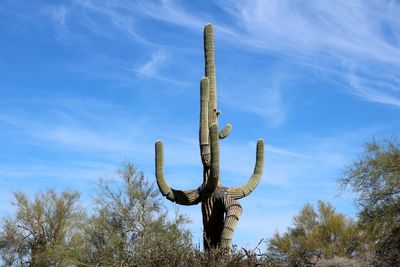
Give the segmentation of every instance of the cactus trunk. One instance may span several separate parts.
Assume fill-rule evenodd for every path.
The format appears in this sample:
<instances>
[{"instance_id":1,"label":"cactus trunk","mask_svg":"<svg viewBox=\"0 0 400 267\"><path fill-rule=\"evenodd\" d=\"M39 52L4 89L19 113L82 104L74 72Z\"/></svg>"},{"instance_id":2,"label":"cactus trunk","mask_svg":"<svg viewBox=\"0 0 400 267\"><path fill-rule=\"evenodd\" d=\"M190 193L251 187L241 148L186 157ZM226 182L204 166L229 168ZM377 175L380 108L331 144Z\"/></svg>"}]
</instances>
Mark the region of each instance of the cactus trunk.
<instances>
[{"instance_id":1,"label":"cactus trunk","mask_svg":"<svg viewBox=\"0 0 400 267\"><path fill-rule=\"evenodd\" d=\"M158 140L155 145L155 154L156 176L157 184L162 194L169 200L182 205L194 205L201 202L203 219L204 243L204 248L207 249L218 247L230 248L233 234L239 219L243 209L237 200L248 195L254 190L261 178L263 170L264 154L264 142L261 138L257 143L256 162L253 174L250 178L247 183L239 187L224 187L220 180L220 159L219 140L227 137L230 133L232 128L231 124L227 124L220 132L218 126L218 116L220 113L217 107L216 80L216 75L214 59L214 38L213 27L211 24L207 24L204 29L205 74L200 83L200 116L199 141L201 161L203 165L203 182L197 189L191 190L177 190L170 188L164 175L164 160L163 145L162 141Z\"/></svg>"}]
</instances>

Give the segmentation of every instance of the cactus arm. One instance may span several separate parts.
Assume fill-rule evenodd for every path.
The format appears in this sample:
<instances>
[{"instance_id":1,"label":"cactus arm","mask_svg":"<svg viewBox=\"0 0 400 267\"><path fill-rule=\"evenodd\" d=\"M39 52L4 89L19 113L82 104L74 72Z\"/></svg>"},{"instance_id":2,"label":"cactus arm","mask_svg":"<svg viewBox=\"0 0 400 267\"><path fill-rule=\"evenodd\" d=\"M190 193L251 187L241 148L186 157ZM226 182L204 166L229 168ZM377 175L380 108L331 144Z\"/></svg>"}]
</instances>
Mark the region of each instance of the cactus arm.
<instances>
[{"instance_id":1,"label":"cactus arm","mask_svg":"<svg viewBox=\"0 0 400 267\"><path fill-rule=\"evenodd\" d=\"M214 41L213 24L207 24L204 29L204 43L205 65L205 75L209 80L210 93L209 96L209 123L213 123L217 122L217 106L216 83L216 74L215 70L214 51Z\"/></svg>"},{"instance_id":2,"label":"cactus arm","mask_svg":"<svg viewBox=\"0 0 400 267\"><path fill-rule=\"evenodd\" d=\"M248 182L240 187L231 187L227 188L228 195L235 199L239 199L244 197L248 195L255 189L259 182L261 178L263 170L264 160L264 141L265 140L261 139L257 141L256 162L255 167L253 173L253 174L248 181Z\"/></svg>"},{"instance_id":3,"label":"cactus arm","mask_svg":"<svg viewBox=\"0 0 400 267\"><path fill-rule=\"evenodd\" d=\"M209 102L209 78L205 77L201 79L200 88L200 126L199 135L200 149L201 159L204 166L209 167L210 165L210 155L209 132L208 114Z\"/></svg>"},{"instance_id":4,"label":"cactus arm","mask_svg":"<svg viewBox=\"0 0 400 267\"><path fill-rule=\"evenodd\" d=\"M213 123L210 127L211 149L211 162L210 175L207 181L206 182L206 188L209 193L210 193L214 192L217 187L219 183L220 173L220 165L219 167L220 158L219 143L218 128L217 124Z\"/></svg>"},{"instance_id":5,"label":"cactus arm","mask_svg":"<svg viewBox=\"0 0 400 267\"><path fill-rule=\"evenodd\" d=\"M229 122L228 124L226 124L224 128L219 132L219 139L223 139L227 137L231 132L232 128L232 126Z\"/></svg>"},{"instance_id":6,"label":"cactus arm","mask_svg":"<svg viewBox=\"0 0 400 267\"><path fill-rule=\"evenodd\" d=\"M222 202L224 206L226 214L224 224L223 230L221 236L221 246L223 247L230 248L234 231L236 227L242 212L242 208L238 201L235 200L235 199L228 196L224 196L222 200Z\"/></svg>"},{"instance_id":7,"label":"cactus arm","mask_svg":"<svg viewBox=\"0 0 400 267\"><path fill-rule=\"evenodd\" d=\"M200 194L199 190L184 190L186 191L171 189L164 175L164 161L163 144L161 140L157 140L155 144L155 150L156 172L156 178L157 184L163 196L164 196L169 200L178 204L185 205L192 205L196 204L200 202Z\"/></svg>"}]
</instances>

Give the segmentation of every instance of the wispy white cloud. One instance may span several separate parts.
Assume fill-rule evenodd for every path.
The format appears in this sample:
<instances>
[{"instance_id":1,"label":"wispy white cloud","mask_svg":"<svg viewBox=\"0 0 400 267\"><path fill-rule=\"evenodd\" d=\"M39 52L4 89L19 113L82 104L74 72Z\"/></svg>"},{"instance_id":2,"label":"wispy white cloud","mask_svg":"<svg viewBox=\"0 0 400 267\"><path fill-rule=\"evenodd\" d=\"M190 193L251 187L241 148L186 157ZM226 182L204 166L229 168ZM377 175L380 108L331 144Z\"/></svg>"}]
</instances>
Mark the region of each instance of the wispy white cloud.
<instances>
[{"instance_id":1,"label":"wispy white cloud","mask_svg":"<svg viewBox=\"0 0 400 267\"><path fill-rule=\"evenodd\" d=\"M266 144L266 150L269 152L284 156L296 157L306 159L312 158L308 155L293 151L283 148L276 147L272 145L268 144Z\"/></svg>"},{"instance_id":2,"label":"wispy white cloud","mask_svg":"<svg viewBox=\"0 0 400 267\"><path fill-rule=\"evenodd\" d=\"M400 24L397 18L400 14L400 5L394 1L383 2L373 1L330 2L322 1L298 5L288 1L220 1L220 7L237 20L236 29L231 37L238 42L265 52L281 54L309 67L339 71L341 78L347 81L348 74L351 81L341 89L364 100L386 104L396 105L400 99L399 93L390 92L393 87L400 88L400 82L397 74L400 69ZM347 64L361 68L363 72L355 72L348 69ZM385 84L389 79L390 84ZM380 75L374 75L377 71Z\"/></svg>"},{"instance_id":3,"label":"wispy white cloud","mask_svg":"<svg viewBox=\"0 0 400 267\"><path fill-rule=\"evenodd\" d=\"M300 64L317 69L324 69L338 73L342 79L348 82L347 86L343 86L343 90L364 100L386 104L397 103L400 98L398 94L390 94L387 86L377 87L386 80L387 75L394 75L393 85L399 88L399 82L396 77L400 66L398 59L400 55L400 24L397 19L400 13L400 5L394 1L384 2L372 2L358 1L334 3L323 1L317 1L312 4L296 4L286 1L219 1L215 2L232 18L232 26L219 22L220 18L214 14L207 17L201 16L187 9L181 1L166 0L162 1L133 2L129 3L118 1L113 4L107 5L107 10L112 10L118 15L122 12L118 9L122 6L143 16L199 31L204 23L208 20L214 20L217 25L216 31L224 41L263 53L282 55ZM273 108L266 110L265 106L253 105L247 105L249 111L266 116L274 121L278 125L284 121L284 112L278 112L283 109L279 90L265 88L266 94L265 98L272 103ZM363 66L363 73L351 73L352 79L347 80L349 69L343 65L343 61ZM369 75L375 73L378 65L382 77L374 76L375 83L366 83ZM360 94L360 86L355 86L354 78L364 84L366 94ZM91 6L89 1L83 5Z\"/></svg>"},{"instance_id":4,"label":"wispy white cloud","mask_svg":"<svg viewBox=\"0 0 400 267\"><path fill-rule=\"evenodd\" d=\"M173 0L161 0L159 1L150 1L144 2L140 1L135 4L131 4L131 9L139 11L140 13L153 18L153 19L165 21L171 23L182 26L194 29L201 30L205 21L200 17L185 10L181 3Z\"/></svg>"},{"instance_id":5,"label":"wispy white cloud","mask_svg":"<svg viewBox=\"0 0 400 267\"><path fill-rule=\"evenodd\" d=\"M130 143L126 140L121 138L113 137L107 137L107 135L96 133L95 131L83 128L72 127L64 126L60 126L52 129L43 129L36 131L35 135L37 139L46 141L49 144L54 143L58 148L62 147L65 149L69 150L69 149L77 151L89 151L93 152L97 150L98 151L129 151Z\"/></svg>"},{"instance_id":6,"label":"wispy white cloud","mask_svg":"<svg viewBox=\"0 0 400 267\"><path fill-rule=\"evenodd\" d=\"M234 92L229 94L234 96L229 98L225 95L221 96L222 103L230 107L253 113L261 116L267 118L271 125L276 126L280 126L284 122L286 115L286 108L284 102L282 98L282 87L279 85L275 85L265 88L260 88L256 90L259 92L253 91L253 94L244 94L242 90L232 91ZM238 95L233 95L236 93Z\"/></svg>"},{"instance_id":7,"label":"wispy white cloud","mask_svg":"<svg viewBox=\"0 0 400 267\"><path fill-rule=\"evenodd\" d=\"M336 181L342 174L341 172L346 165L350 164L356 155L361 152L362 146L366 140L376 133L383 132L388 127L370 127L363 129L358 129L351 132L332 133L331 135L323 136L313 135L302 133L297 133L295 137L288 138L284 147L277 146L266 140L265 155L265 162L264 175L261 183L266 187L276 186L281 190L288 191L299 190L295 193L300 197L308 191L313 190L313 186L319 186L322 193L328 191L334 196L336 192ZM229 177L230 181L226 186L235 186L245 183L250 176L253 170L255 162L255 142L241 143L231 141L227 144L222 141L221 148L221 172L223 177Z\"/></svg>"},{"instance_id":8,"label":"wispy white cloud","mask_svg":"<svg viewBox=\"0 0 400 267\"><path fill-rule=\"evenodd\" d=\"M161 64L165 61L166 57L166 54L161 51L156 51L158 52L153 53L150 58L146 63L139 67L138 66L137 72L145 76L154 76L158 74L158 70Z\"/></svg>"},{"instance_id":9,"label":"wispy white cloud","mask_svg":"<svg viewBox=\"0 0 400 267\"><path fill-rule=\"evenodd\" d=\"M161 74L161 70L163 66L167 64L168 57L167 53L161 50L157 50L149 56L149 58L145 62L141 64L136 67L135 71L139 76L147 78L152 78L160 80L179 84L183 84L182 82L171 79L166 78Z\"/></svg>"},{"instance_id":10,"label":"wispy white cloud","mask_svg":"<svg viewBox=\"0 0 400 267\"><path fill-rule=\"evenodd\" d=\"M69 15L69 10L66 6L62 5L58 5L60 6L51 7L48 11L53 20L54 24L55 31L59 39L66 35L68 31L67 20L67 19Z\"/></svg>"},{"instance_id":11,"label":"wispy white cloud","mask_svg":"<svg viewBox=\"0 0 400 267\"><path fill-rule=\"evenodd\" d=\"M375 102L393 106L400 107L400 77L385 77L385 79L364 77L357 73L357 68L353 66L349 68L348 78L351 88L350 92L360 98L367 101Z\"/></svg>"},{"instance_id":12,"label":"wispy white cloud","mask_svg":"<svg viewBox=\"0 0 400 267\"><path fill-rule=\"evenodd\" d=\"M237 78L229 83L226 82L221 85L224 87L229 88L229 92L222 91L220 94L221 103L235 109L256 114L266 118L269 123L273 126L281 126L285 121L289 107L288 103L284 101L285 90L289 90L290 80L286 74L274 70L267 74L263 75L256 80L263 80L263 85L255 84L250 80Z\"/></svg>"},{"instance_id":13,"label":"wispy white cloud","mask_svg":"<svg viewBox=\"0 0 400 267\"><path fill-rule=\"evenodd\" d=\"M113 123L112 127L108 124L111 120L110 115L116 112L123 113L123 107L103 101L93 99L77 98L46 98L35 97L28 99L23 99L9 100L10 104L14 108L1 110L0 121L11 125L14 127L15 132L19 132L27 137L24 139L38 145L38 141L53 143L64 146L70 149L83 150L87 150L110 149L116 151L127 146L126 142L131 138L136 137L140 138L144 136L140 129L147 119L144 115L136 118L128 125L124 118L117 119L112 117ZM26 105L37 109L34 114L26 110ZM122 134L120 131L121 127L126 131Z\"/></svg>"},{"instance_id":14,"label":"wispy white cloud","mask_svg":"<svg viewBox=\"0 0 400 267\"><path fill-rule=\"evenodd\" d=\"M382 26L390 27L394 39L398 39L399 24L394 17L400 12L398 4L391 2L382 3L358 1L334 3L323 1L318 1L306 4L302 3L297 4L287 1L231 1L227 3L220 1L220 6L237 19L237 38L246 44L257 46L261 49L287 53L289 52L307 56L318 51L328 53L331 48L333 53L341 53L345 55L360 56L399 64L395 58L399 56L398 42L389 42L382 30ZM372 14L376 16L371 19ZM243 34L246 38L241 38Z\"/></svg>"},{"instance_id":15,"label":"wispy white cloud","mask_svg":"<svg viewBox=\"0 0 400 267\"><path fill-rule=\"evenodd\" d=\"M220 17L214 14L207 16L201 13L197 14L186 8L182 1L164 0L163 1L129 2L118 1L96 9L112 10L114 18L122 13L120 9L123 5L130 11L149 18L200 31L205 22L211 20L215 21L217 34L223 41L246 49L268 54L278 54L300 65L317 70L325 70L342 79L341 90L357 97L363 100L398 106L400 99L399 92L391 89L400 87L398 75L400 68L399 60L400 56L400 24L396 18L400 15L400 6L395 2L358 1L334 3L319 1L309 4L296 4L286 1L215 1L232 19L232 24L219 23ZM224 96L220 98L227 104L268 118L277 127L285 122L288 103L284 99L282 89L286 85L289 75L266 87L260 88L258 96L248 99L242 95L235 95L235 89L230 97ZM155 74L155 68L166 58L159 52L155 52L146 63L138 69L139 73L150 76ZM291 73L285 66L280 68L281 72ZM243 106L235 99L240 99L248 104ZM93 6L89 0L84 6ZM122 29L127 26L114 24ZM292 81L303 77L291 77ZM352 71L356 67L363 71ZM381 75L373 75L378 71Z\"/></svg>"},{"instance_id":16,"label":"wispy white cloud","mask_svg":"<svg viewBox=\"0 0 400 267\"><path fill-rule=\"evenodd\" d=\"M138 12L131 8L129 8L129 3L122 5L117 1L113 2L95 3L91 0L81 1L77 1L73 0L74 4L76 7L77 14L75 14L76 19L82 23L81 25L92 32L101 35L99 36L111 37L115 35L114 30L123 34L133 41L148 45L152 45L136 28L138 27L137 22L137 16ZM107 18L105 22L98 16ZM111 21L111 25L107 24ZM112 26L110 30L110 26Z\"/></svg>"},{"instance_id":17,"label":"wispy white cloud","mask_svg":"<svg viewBox=\"0 0 400 267\"><path fill-rule=\"evenodd\" d=\"M400 14L400 4L395 1L341 1L333 3L325 1L315 1L311 3L293 3L289 1L214 1L229 19L230 24L218 14L204 10L190 10L183 1L170 0L150 1L119 1L96 3L90 0L76 1L63 5L48 5L43 13L35 7L31 16L22 16L21 12L8 10L19 15L20 20L38 25L46 13L51 17L57 35L73 36L77 34L70 25L88 29L92 33L112 38L119 32L134 42L155 47L162 45L150 42L146 36L150 36L143 28L145 21L149 19L183 27L200 32L205 22L214 21L217 33L223 41L247 50L254 50L259 53L278 54L298 64L303 64L305 68L324 69L334 72L348 84L342 86L342 90L363 100L398 106L399 92L392 92L391 89L400 87L398 75L400 68L400 24L398 18ZM270 118L276 126L285 121L285 103L277 86L263 89L266 100L272 102L264 106L256 104L246 106L249 111ZM157 51L149 56L149 60L137 68L138 73L154 78L161 63L167 64L165 51ZM28 7L19 5L20 10ZM168 82L160 75L156 76ZM374 75L377 71L381 75ZM283 68L285 72L291 71Z\"/></svg>"}]
</instances>

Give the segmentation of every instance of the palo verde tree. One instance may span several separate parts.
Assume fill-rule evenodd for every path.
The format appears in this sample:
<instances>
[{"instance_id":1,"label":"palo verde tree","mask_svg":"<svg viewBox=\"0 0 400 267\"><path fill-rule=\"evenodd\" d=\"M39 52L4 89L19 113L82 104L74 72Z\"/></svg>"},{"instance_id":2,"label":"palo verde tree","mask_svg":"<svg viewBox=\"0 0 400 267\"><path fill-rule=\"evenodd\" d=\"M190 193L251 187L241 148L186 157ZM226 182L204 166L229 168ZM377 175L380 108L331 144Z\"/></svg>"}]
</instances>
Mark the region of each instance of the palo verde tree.
<instances>
[{"instance_id":1,"label":"palo verde tree","mask_svg":"<svg viewBox=\"0 0 400 267\"><path fill-rule=\"evenodd\" d=\"M247 196L255 189L261 178L263 170L264 154L264 142L261 138L257 143L256 162L253 174L250 178L247 183L239 187L224 187L221 182L220 175L220 162L219 139L223 139L229 135L232 128L231 124L227 124L220 132L218 125L218 117L220 112L217 108L216 77L214 59L214 44L213 27L211 24L207 24L204 29L205 74L200 83L200 121L199 138L201 159L203 166L203 182L197 189L191 190L177 190L170 188L164 175L164 162L163 143L159 139L155 144L155 153L156 175L157 183L162 194L169 200L181 205L195 205L201 202L203 219L204 243L205 250L216 247L230 248L232 237L242 211L242 207L237 200Z\"/></svg>"},{"instance_id":2,"label":"palo verde tree","mask_svg":"<svg viewBox=\"0 0 400 267\"><path fill-rule=\"evenodd\" d=\"M377 259L379 266L400 266L400 143L398 139L394 138L391 140L378 141L374 139L366 144L364 153L347 168L343 176L339 181L342 188L350 187L357 197L356 201L360 208L359 221L363 228L367 230L368 236L375 246Z\"/></svg>"},{"instance_id":3,"label":"palo verde tree","mask_svg":"<svg viewBox=\"0 0 400 267\"><path fill-rule=\"evenodd\" d=\"M34 200L30 200L26 195L20 192L14 193L15 199L13 203L17 209L15 217L6 219L1 223L0 238L0 265L5 266L62 266L80 264L78 259L81 247L83 242L80 229L83 214L81 209L77 204L80 194L76 191L64 191L58 194L53 190L49 190L35 194Z\"/></svg>"},{"instance_id":4,"label":"palo verde tree","mask_svg":"<svg viewBox=\"0 0 400 267\"><path fill-rule=\"evenodd\" d=\"M335 257L339 257L343 259L349 259L358 256L363 253L366 245L362 236L362 232L358 227L357 223L350 218L336 211L332 204L319 200L317 211L311 204L306 204L302 209L298 215L293 218L293 225L283 234L276 233L269 241L268 249L270 257L282 265L295 266L311 266L317 263L320 259L331 260Z\"/></svg>"},{"instance_id":5,"label":"palo verde tree","mask_svg":"<svg viewBox=\"0 0 400 267\"><path fill-rule=\"evenodd\" d=\"M117 179L109 180L100 180L98 191L95 201L96 205L93 214L90 218L85 231L86 247L83 261L89 266L166 266L167 262L172 265L181 266L180 262L184 262L182 254L192 250L191 234L183 226L189 221L186 216L177 213L174 219L169 219L166 209L162 206L158 191L145 177L143 172L138 171L131 162L127 162L117 172Z\"/></svg>"}]
</instances>

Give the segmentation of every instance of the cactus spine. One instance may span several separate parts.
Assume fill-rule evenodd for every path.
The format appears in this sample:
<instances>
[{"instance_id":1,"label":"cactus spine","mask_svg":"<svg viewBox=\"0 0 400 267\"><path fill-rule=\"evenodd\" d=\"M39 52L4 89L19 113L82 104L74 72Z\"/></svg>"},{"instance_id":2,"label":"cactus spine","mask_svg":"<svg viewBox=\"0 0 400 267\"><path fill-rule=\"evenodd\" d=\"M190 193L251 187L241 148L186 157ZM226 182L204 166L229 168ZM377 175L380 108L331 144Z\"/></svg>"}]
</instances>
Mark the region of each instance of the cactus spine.
<instances>
[{"instance_id":1,"label":"cactus spine","mask_svg":"<svg viewBox=\"0 0 400 267\"><path fill-rule=\"evenodd\" d=\"M205 74L200 83L200 123L199 136L200 154L203 167L203 182L197 189L191 190L177 190L170 188L164 175L164 161L163 144L161 140L156 141L155 146L155 154L156 176L157 184L162 194L169 200L178 204L185 205L194 205L201 202L203 219L204 237L204 245L205 249L209 249L213 247L221 247L230 248L232 237L242 211L242 207L237 200L248 195L255 189L261 178L263 170L264 154L264 141L261 139L257 141L256 162L253 174L250 178L247 183L239 187L223 187L220 180L219 140L228 136L231 132L232 126L228 123L220 132L218 129L218 116L220 113L217 107L216 80L214 57L214 40L213 27L211 24L207 24L204 29Z\"/></svg>"}]
</instances>

